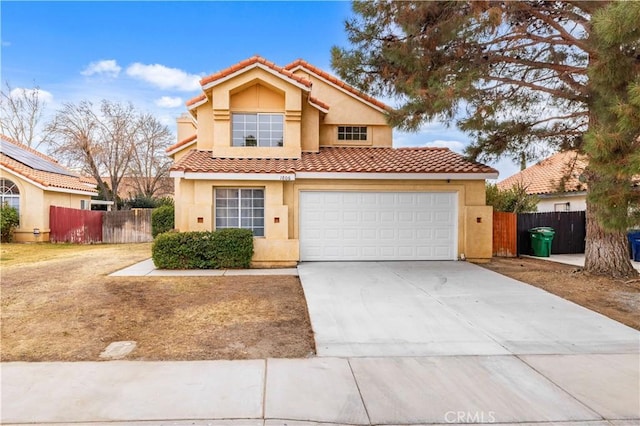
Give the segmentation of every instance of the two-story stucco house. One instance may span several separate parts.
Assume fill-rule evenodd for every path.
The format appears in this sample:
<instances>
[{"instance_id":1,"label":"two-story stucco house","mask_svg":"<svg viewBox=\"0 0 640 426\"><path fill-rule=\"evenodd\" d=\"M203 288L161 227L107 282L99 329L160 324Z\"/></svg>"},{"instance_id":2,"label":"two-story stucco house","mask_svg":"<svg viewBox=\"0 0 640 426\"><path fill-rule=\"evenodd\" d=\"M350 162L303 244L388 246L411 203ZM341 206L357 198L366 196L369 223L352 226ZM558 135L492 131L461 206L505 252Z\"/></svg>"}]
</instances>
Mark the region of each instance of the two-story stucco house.
<instances>
[{"instance_id":1,"label":"two-story stucco house","mask_svg":"<svg viewBox=\"0 0 640 426\"><path fill-rule=\"evenodd\" d=\"M281 68L258 55L202 79L202 94L187 102L188 113L178 119L178 142L167 150L175 161L171 169L175 182L176 228L181 231L211 230L233 227L250 228L255 236L254 266L291 266L299 261L344 260L453 260L461 258L484 262L492 256L492 208L485 205L485 178L497 178L497 172L488 166L471 162L445 148L392 148L392 130L386 120L387 106L301 59Z\"/></svg>"}]
</instances>

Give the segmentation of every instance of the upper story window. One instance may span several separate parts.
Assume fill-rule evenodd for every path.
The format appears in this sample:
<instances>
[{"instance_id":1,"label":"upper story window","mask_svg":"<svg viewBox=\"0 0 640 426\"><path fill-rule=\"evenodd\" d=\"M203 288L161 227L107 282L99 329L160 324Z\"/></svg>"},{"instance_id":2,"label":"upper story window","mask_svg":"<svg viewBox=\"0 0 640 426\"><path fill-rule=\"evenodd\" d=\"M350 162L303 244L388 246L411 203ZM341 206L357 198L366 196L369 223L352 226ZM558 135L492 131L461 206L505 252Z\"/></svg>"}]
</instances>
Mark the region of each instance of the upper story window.
<instances>
[{"instance_id":1,"label":"upper story window","mask_svg":"<svg viewBox=\"0 0 640 426\"><path fill-rule=\"evenodd\" d=\"M367 141L367 126L338 126L338 141Z\"/></svg>"},{"instance_id":2,"label":"upper story window","mask_svg":"<svg viewBox=\"0 0 640 426\"><path fill-rule=\"evenodd\" d=\"M284 132L284 119L282 114L262 113L234 113L232 116L232 145L239 147L279 147L283 146Z\"/></svg>"}]
</instances>

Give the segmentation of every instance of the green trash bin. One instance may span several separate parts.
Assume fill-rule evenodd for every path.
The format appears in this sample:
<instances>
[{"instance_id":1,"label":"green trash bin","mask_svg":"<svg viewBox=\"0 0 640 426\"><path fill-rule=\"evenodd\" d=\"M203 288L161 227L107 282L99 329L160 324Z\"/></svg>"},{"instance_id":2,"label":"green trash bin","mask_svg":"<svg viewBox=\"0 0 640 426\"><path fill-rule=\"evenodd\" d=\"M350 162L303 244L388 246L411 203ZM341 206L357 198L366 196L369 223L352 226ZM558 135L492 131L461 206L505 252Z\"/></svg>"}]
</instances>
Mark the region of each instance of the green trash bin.
<instances>
[{"instance_id":1,"label":"green trash bin","mask_svg":"<svg viewBox=\"0 0 640 426\"><path fill-rule=\"evenodd\" d=\"M532 251L534 256L541 257L549 257L551 253L551 246L552 242L555 232L553 228L547 227L538 227L529 229L529 235L530 234Z\"/></svg>"}]
</instances>

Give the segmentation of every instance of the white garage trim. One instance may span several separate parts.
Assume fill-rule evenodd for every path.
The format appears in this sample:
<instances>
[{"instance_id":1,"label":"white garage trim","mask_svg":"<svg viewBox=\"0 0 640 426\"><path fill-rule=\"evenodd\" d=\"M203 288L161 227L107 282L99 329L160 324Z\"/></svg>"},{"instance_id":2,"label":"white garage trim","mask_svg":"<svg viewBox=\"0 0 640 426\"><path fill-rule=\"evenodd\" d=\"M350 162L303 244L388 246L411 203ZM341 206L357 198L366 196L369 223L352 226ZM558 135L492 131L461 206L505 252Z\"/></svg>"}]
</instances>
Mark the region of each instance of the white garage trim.
<instances>
[{"instance_id":1,"label":"white garage trim","mask_svg":"<svg viewBox=\"0 0 640 426\"><path fill-rule=\"evenodd\" d=\"M299 225L300 261L411 260L457 260L458 196L457 192L362 192L340 191L299 191Z\"/></svg>"}]
</instances>

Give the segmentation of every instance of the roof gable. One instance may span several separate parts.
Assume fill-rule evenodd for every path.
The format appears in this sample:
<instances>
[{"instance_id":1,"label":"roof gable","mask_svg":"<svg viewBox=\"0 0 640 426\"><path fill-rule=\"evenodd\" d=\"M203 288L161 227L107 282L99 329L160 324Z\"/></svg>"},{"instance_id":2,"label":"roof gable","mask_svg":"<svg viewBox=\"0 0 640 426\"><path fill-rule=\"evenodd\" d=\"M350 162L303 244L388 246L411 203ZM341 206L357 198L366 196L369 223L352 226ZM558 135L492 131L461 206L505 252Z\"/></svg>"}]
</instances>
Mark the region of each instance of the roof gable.
<instances>
[{"instance_id":1,"label":"roof gable","mask_svg":"<svg viewBox=\"0 0 640 426\"><path fill-rule=\"evenodd\" d=\"M284 69L294 72L299 69L303 69L308 72L323 80L327 83L336 88L343 91L361 101L363 101L381 112L389 112L392 108L380 101L369 95L360 91L334 76L302 59L298 59L293 62L285 66Z\"/></svg>"},{"instance_id":2,"label":"roof gable","mask_svg":"<svg viewBox=\"0 0 640 426\"><path fill-rule=\"evenodd\" d=\"M311 88L311 81L298 76L294 74L290 71L278 66L262 57L256 55L215 73L201 79L200 83L203 89L206 90L232 78L255 68L260 68L307 91Z\"/></svg>"}]
</instances>

